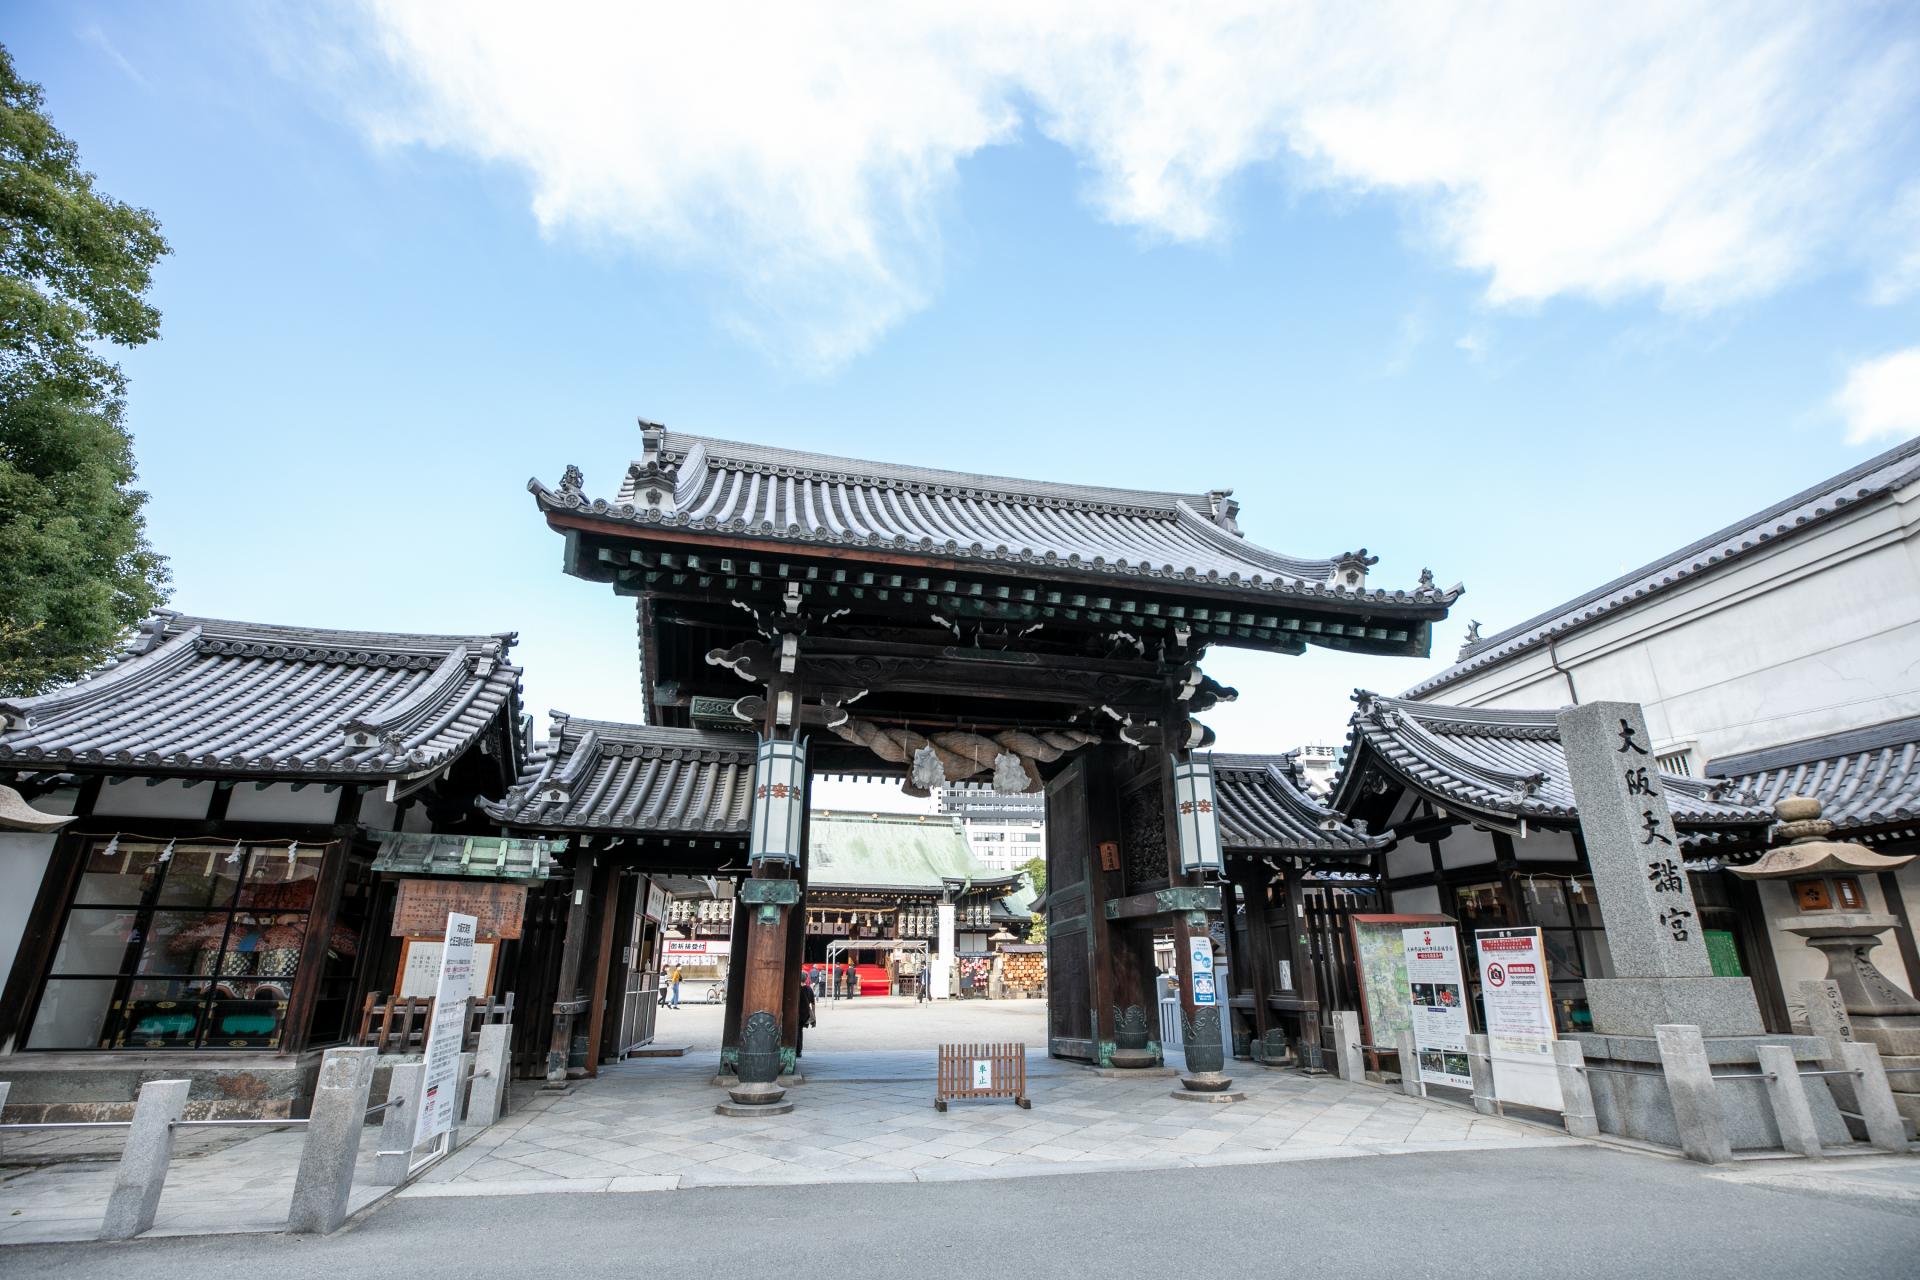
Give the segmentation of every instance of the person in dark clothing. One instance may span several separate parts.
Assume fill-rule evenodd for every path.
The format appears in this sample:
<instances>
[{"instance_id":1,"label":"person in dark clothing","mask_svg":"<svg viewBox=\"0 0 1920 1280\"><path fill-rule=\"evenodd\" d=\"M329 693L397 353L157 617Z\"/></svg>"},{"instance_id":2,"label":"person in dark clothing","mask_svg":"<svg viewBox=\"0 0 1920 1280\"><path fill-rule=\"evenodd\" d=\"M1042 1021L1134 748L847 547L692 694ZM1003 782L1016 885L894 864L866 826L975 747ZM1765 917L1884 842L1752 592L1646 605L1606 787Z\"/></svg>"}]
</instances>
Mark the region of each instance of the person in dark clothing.
<instances>
[{"instance_id":1,"label":"person in dark clothing","mask_svg":"<svg viewBox=\"0 0 1920 1280\"><path fill-rule=\"evenodd\" d=\"M816 1001L814 992L810 984L802 984L800 990L799 1016L802 1028L816 1026Z\"/></svg>"}]
</instances>

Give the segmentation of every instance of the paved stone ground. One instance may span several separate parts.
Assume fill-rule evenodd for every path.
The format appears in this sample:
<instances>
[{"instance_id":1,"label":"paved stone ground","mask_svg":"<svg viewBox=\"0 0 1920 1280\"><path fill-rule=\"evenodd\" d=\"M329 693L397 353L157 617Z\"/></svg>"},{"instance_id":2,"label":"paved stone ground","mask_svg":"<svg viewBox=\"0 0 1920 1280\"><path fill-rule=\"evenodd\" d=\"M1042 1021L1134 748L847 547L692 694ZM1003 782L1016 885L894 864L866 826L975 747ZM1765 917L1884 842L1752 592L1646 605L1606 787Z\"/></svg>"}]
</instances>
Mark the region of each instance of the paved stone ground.
<instances>
[{"instance_id":1,"label":"paved stone ground","mask_svg":"<svg viewBox=\"0 0 1920 1280\"><path fill-rule=\"evenodd\" d=\"M411 1198L565 1192L655 1191L721 1185L790 1185L831 1182L922 1182L1104 1170L1138 1170L1411 1152L1566 1144L1565 1136L1376 1088L1235 1064L1247 1100L1228 1105L1194 1104L1170 1097L1179 1082L1164 1075L1108 1077L1044 1057L1044 1008L1037 1002L947 1002L915 1008L910 1001L871 999L823 1005L802 1059L806 1082L789 1091L797 1110L784 1116L745 1120L713 1114L724 1092L710 1084L718 1051L719 1012L701 1005L662 1013L658 1040L694 1046L686 1058L637 1060L608 1068L564 1097L528 1093L514 1114L401 1194ZM1031 1111L1004 1101L953 1103L944 1116L932 1108L934 1045L942 1041L1027 1042Z\"/></svg>"}]
</instances>

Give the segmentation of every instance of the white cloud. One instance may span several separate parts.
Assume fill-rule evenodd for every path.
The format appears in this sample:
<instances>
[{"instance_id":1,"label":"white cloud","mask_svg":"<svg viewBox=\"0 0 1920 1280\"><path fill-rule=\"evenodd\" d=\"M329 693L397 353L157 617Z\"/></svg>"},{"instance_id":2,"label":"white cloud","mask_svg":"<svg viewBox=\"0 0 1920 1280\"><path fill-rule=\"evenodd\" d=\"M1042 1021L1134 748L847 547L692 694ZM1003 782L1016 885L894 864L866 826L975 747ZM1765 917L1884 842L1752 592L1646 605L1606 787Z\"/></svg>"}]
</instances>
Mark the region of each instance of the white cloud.
<instances>
[{"instance_id":1,"label":"white cloud","mask_svg":"<svg viewBox=\"0 0 1920 1280\"><path fill-rule=\"evenodd\" d=\"M1849 252L1850 230L1890 197L1890 136L1920 100L1916 33L1879 30L1836 9L1778 4L1228 5L953 3L738 7L367 0L366 16L393 78L358 104L381 141L458 149L524 172L543 227L612 240L722 279L730 318L789 360L831 368L929 300L938 284L941 207L963 159L1033 127L1073 151L1087 168L1087 199L1103 218L1176 241L1224 235L1224 192L1249 167L1281 160L1297 181L1402 197L1434 250L1486 279L1491 302L1524 305L1567 294L1606 300L1644 294L1689 311L1766 293L1800 272Z\"/></svg>"},{"instance_id":2,"label":"white cloud","mask_svg":"<svg viewBox=\"0 0 1920 1280\"><path fill-rule=\"evenodd\" d=\"M1859 363L1850 370L1841 389L1834 396L1833 405L1846 422L1848 443L1863 444L1884 438L1900 439L1920 432L1920 347L1911 347Z\"/></svg>"}]
</instances>

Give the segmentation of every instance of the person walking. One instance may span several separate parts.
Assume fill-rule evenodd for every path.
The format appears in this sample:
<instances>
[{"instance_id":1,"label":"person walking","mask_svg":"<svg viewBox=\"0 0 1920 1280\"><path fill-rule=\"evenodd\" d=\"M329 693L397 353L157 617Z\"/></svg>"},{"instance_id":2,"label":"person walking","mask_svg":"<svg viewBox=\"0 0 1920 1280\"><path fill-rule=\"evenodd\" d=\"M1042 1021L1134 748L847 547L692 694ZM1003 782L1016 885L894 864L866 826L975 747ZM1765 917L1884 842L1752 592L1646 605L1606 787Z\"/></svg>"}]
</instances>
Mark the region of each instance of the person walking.
<instances>
[{"instance_id":1,"label":"person walking","mask_svg":"<svg viewBox=\"0 0 1920 1280\"><path fill-rule=\"evenodd\" d=\"M670 986L668 1008L679 1009L682 979L682 968L677 962L670 972L669 979Z\"/></svg>"},{"instance_id":2,"label":"person walking","mask_svg":"<svg viewBox=\"0 0 1920 1280\"><path fill-rule=\"evenodd\" d=\"M811 985L803 984L800 989L799 1017L802 1028L812 1027L816 1025L816 997Z\"/></svg>"},{"instance_id":3,"label":"person walking","mask_svg":"<svg viewBox=\"0 0 1920 1280\"><path fill-rule=\"evenodd\" d=\"M928 973L928 960L923 957L918 967L916 975L916 1004L923 1003L929 1003L931 999L929 988Z\"/></svg>"}]
</instances>

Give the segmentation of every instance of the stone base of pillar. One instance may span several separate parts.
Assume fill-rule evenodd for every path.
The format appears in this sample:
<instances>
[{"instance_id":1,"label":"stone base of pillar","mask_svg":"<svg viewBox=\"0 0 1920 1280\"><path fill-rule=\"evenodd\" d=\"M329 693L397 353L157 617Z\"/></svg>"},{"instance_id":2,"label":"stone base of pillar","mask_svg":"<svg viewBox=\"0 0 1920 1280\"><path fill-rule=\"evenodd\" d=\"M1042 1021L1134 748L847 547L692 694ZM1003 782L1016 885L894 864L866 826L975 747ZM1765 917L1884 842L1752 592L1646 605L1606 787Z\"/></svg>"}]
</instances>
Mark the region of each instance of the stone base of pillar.
<instances>
[{"instance_id":1,"label":"stone base of pillar","mask_svg":"<svg viewBox=\"0 0 1920 1280\"><path fill-rule=\"evenodd\" d=\"M1184 1074L1180 1077L1183 1088L1188 1091L1208 1094L1224 1092L1231 1088L1232 1078L1219 1071L1202 1071Z\"/></svg>"},{"instance_id":2,"label":"stone base of pillar","mask_svg":"<svg viewBox=\"0 0 1920 1280\"><path fill-rule=\"evenodd\" d=\"M1682 1144L1655 1038L1582 1033L1567 1037L1581 1045L1599 1131L1676 1148ZM1728 1142L1734 1150L1781 1150L1781 1138L1763 1081L1742 1079L1714 1086ZM1758 1047L1772 1044L1788 1048L1803 1071L1819 1069L1826 1044L1819 1037L1788 1035L1709 1037L1703 1041L1708 1062L1718 1072L1742 1074L1760 1072ZM1848 1127L1820 1076L1808 1080L1808 1099L1819 1139L1830 1147L1849 1142Z\"/></svg>"},{"instance_id":3,"label":"stone base of pillar","mask_svg":"<svg viewBox=\"0 0 1920 1280\"><path fill-rule=\"evenodd\" d=\"M1140 1049L1113 1049L1109 1055L1109 1063L1113 1068L1129 1071L1157 1067L1161 1065L1160 1056L1152 1050Z\"/></svg>"},{"instance_id":4,"label":"stone base of pillar","mask_svg":"<svg viewBox=\"0 0 1920 1280\"><path fill-rule=\"evenodd\" d=\"M716 1114L732 1117L766 1117L791 1113L795 1108L795 1103L789 1099L773 1103L751 1104L739 1104L731 1102L722 1102L715 1105Z\"/></svg>"},{"instance_id":5,"label":"stone base of pillar","mask_svg":"<svg viewBox=\"0 0 1920 1280\"><path fill-rule=\"evenodd\" d=\"M1131 1079L1154 1078L1172 1079L1180 1074L1177 1069L1161 1065L1151 1065L1143 1067L1127 1068L1100 1066L1096 1064L1083 1064L1082 1069L1100 1078L1111 1079L1124 1078Z\"/></svg>"},{"instance_id":6,"label":"stone base of pillar","mask_svg":"<svg viewBox=\"0 0 1920 1280\"><path fill-rule=\"evenodd\" d=\"M1247 1096L1245 1092L1226 1089L1211 1091L1192 1091L1184 1088L1171 1091L1170 1096L1175 1099L1199 1103L1226 1104L1244 1100Z\"/></svg>"}]
</instances>

